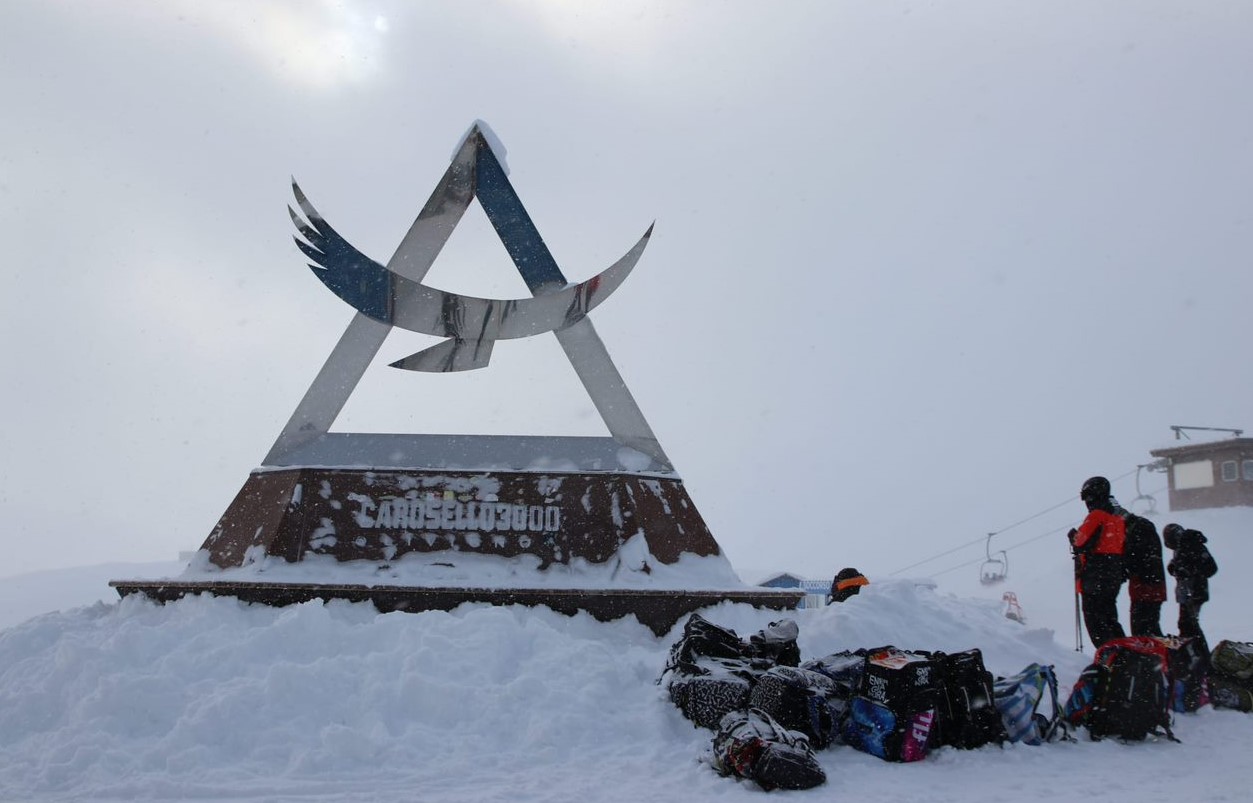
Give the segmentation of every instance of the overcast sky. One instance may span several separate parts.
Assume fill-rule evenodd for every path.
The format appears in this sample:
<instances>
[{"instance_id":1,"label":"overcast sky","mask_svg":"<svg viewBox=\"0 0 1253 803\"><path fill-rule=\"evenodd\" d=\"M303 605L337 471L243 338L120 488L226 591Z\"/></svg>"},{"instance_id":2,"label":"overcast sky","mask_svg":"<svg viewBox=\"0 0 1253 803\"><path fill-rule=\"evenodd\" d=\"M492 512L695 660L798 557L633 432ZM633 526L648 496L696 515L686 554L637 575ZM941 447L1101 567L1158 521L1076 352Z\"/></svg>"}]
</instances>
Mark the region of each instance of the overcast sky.
<instances>
[{"instance_id":1,"label":"overcast sky","mask_svg":"<svg viewBox=\"0 0 1253 803\"><path fill-rule=\"evenodd\" d=\"M9 0L0 29L0 322L4 340L0 480L4 574L98 562L168 560L200 544L284 424L353 314L308 273L286 213L293 175L334 227L375 260L388 259L476 118L487 122L506 148L512 181L567 278L580 281L608 267L656 220L656 233L633 274L591 317L716 538L741 570L786 569L823 577L846 564L885 574L1068 500L1054 518L1012 531L1023 538L1081 517L1077 488L1089 474L1107 474L1125 499L1150 448L1172 444L1171 424L1250 428L1249 309L1253 247L1253 5L1246 2L689 2L76 2ZM552 335L498 344L490 369L463 376L427 376L386 368L423 339L395 331L335 427L341 431L605 434ZM527 290L476 204L428 275L431 284L476 295L523 296ZM1069 560L1060 534L1032 559Z\"/></svg>"}]
</instances>

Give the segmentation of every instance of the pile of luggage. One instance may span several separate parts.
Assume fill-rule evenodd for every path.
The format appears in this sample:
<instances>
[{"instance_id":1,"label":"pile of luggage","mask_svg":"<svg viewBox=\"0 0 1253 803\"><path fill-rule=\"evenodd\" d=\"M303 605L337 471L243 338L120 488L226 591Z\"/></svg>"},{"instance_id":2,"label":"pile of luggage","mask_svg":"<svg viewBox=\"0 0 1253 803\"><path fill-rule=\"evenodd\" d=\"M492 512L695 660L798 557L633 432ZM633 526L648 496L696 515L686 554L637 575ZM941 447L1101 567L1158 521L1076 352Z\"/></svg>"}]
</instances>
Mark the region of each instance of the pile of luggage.
<instances>
[{"instance_id":1,"label":"pile of luggage","mask_svg":"<svg viewBox=\"0 0 1253 803\"><path fill-rule=\"evenodd\" d=\"M825 783L825 774L814 753L841 743L889 761L918 761L941 744L966 749L1012 741L1038 743L1064 736L1052 668L1033 664L1011 678L992 679L977 648L955 653L901 650L893 646L838 652L801 664L794 620L781 620L746 639L693 613L685 625L683 636L671 648L670 659L659 681L666 683L672 701L694 724L714 731L709 761L719 773L752 780L764 788L806 789ZM1047 693L1051 704L1040 712Z\"/></svg>"},{"instance_id":2,"label":"pile of luggage","mask_svg":"<svg viewBox=\"0 0 1253 803\"><path fill-rule=\"evenodd\" d=\"M1037 745L1072 738L1080 727L1094 740L1113 737L1133 742L1155 735L1175 741L1171 728L1173 712L1190 712L1206 704L1253 711L1253 644L1222 641L1211 656L1201 639L1130 637L1105 643L1081 675L1064 706L1060 704L1054 667L1032 663L1014 676L995 678L985 667L979 649L950 653L883 647L842 651L802 663L797 645L798 627L793 620L780 620L747 638L692 614L658 682L665 683L672 701L689 720L714 732L708 760L720 774L751 780L766 789L807 789L826 782L815 752L842 744L891 762L918 762L939 746L967 749L1009 742Z\"/></svg>"}]
</instances>

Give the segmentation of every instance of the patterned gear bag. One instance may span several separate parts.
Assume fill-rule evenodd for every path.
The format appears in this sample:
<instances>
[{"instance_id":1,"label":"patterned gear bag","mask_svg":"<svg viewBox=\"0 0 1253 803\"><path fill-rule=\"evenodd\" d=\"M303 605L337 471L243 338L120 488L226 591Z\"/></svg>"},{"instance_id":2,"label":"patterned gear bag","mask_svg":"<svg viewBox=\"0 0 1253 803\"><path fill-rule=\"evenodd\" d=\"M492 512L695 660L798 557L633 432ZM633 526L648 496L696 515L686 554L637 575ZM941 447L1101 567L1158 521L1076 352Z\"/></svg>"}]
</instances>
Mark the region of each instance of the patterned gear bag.
<instances>
[{"instance_id":1,"label":"patterned gear bag","mask_svg":"<svg viewBox=\"0 0 1253 803\"><path fill-rule=\"evenodd\" d=\"M1034 745L1070 738L1058 701L1057 682L1053 666L1032 663L1016 674L1008 677L998 678L993 685L995 704L1001 715L1008 741ZM1039 710L1047 692L1049 702L1044 713Z\"/></svg>"}]
</instances>

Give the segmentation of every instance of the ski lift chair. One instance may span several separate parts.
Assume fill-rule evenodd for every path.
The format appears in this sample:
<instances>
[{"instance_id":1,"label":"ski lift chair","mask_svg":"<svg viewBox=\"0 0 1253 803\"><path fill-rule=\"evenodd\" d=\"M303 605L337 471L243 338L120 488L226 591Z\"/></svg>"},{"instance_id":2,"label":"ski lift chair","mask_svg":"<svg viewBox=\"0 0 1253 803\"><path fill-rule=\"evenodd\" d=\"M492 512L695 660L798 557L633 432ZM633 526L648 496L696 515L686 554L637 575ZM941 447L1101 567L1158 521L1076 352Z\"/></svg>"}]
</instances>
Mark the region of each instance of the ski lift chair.
<instances>
[{"instance_id":1,"label":"ski lift chair","mask_svg":"<svg viewBox=\"0 0 1253 803\"><path fill-rule=\"evenodd\" d=\"M980 582L984 585L994 585L1005 580L1008 573L1008 560L1006 550L1001 550L995 553L991 551L991 540L994 534L989 534L985 547L986 559L980 567Z\"/></svg>"}]
</instances>

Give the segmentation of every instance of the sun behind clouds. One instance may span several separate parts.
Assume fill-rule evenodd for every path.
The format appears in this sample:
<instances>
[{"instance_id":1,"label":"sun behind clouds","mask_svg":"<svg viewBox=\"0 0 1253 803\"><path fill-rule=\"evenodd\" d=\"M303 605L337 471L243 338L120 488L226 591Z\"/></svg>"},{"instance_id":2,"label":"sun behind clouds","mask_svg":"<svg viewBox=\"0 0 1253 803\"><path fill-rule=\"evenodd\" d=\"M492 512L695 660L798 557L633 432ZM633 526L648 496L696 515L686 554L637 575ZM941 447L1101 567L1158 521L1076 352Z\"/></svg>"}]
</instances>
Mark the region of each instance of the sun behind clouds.
<instances>
[{"instance_id":1,"label":"sun behind clouds","mask_svg":"<svg viewBox=\"0 0 1253 803\"><path fill-rule=\"evenodd\" d=\"M161 25L165 36L171 23L196 31L232 47L278 80L307 89L334 89L363 82L377 75L382 67L382 47L391 27L389 18L367 6L324 0L296 3L255 3L244 0L216 0L212 3L199 3L188 0L177 0L160 4L129 2L131 22L146 20Z\"/></svg>"}]
</instances>

